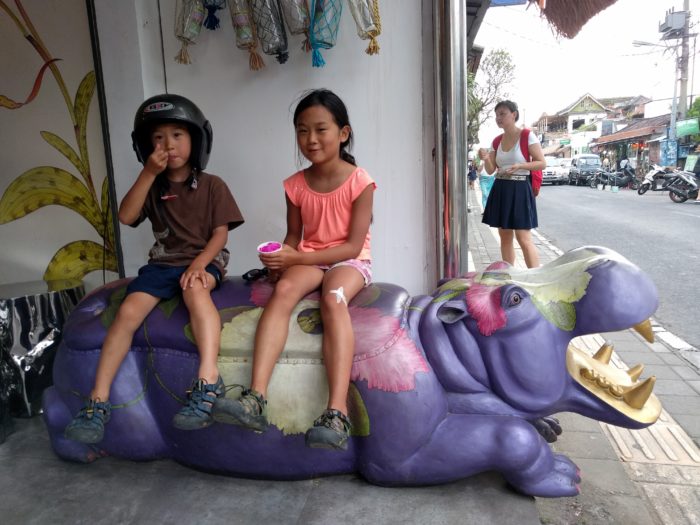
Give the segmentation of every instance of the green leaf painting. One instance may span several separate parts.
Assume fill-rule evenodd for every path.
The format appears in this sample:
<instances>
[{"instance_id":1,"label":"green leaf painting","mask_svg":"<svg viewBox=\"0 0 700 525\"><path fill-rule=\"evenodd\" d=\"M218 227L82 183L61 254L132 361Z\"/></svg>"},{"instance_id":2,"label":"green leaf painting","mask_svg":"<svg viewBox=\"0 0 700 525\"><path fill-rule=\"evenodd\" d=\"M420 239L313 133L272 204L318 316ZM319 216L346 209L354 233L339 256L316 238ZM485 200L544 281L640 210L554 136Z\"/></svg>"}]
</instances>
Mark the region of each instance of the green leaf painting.
<instances>
[{"instance_id":1,"label":"green leaf painting","mask_svg":"<svg viewBox=\"0 0 700 525\"><path fill-rule=\"evenodd\" d=\"M20 219L45 206L58 205L69 209L81 216L93 227L102 240L102 244L88 240L77 240L64 245L53 255L44 273L44 279L82 279L87 273L98 270L118 271L116 245L108 181L106 177L98 193L95 187L90 166L87 141L87 125L90 105L95 93L96 79L93 71L88 72L81 81L74 97L70 96L65 82L56 62L61 59L52 58L20 0L15 0L16 12L9 7L5 0L0 0L0 15L9 17L21 34L39 55L43 62L28 96L22 103L0 94L0 110L18 110L30 103L39 95L44 73L48 69L53 76L65 102L68 115L75 133L75 147L67 140L48 130L39 131L40 136L69 162L77 170L75 174L55 166L37 166L22 173L8 186L0 199L0 225Z\"/></svg>"}]
</instances>

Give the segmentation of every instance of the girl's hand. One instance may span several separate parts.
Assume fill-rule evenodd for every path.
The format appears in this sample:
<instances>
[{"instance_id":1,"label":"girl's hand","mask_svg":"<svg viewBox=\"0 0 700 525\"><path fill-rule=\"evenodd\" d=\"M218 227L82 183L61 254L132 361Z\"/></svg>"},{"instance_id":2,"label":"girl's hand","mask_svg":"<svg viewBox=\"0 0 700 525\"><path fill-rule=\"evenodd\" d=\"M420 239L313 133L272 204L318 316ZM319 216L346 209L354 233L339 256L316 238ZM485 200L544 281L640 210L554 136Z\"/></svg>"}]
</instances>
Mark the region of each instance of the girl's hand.
<instances>
[{"instance_id":1,"label":"girl's hand","mask_svg":"<svg viewBox=\"0 0 700 525\"><path fill-rule=\"evenodd\" d=\"M488 150L484 148L480 148L478 151L479 158L482 160L487 160L489 155L489 154Z\"/></svg>"},{"instance_id":2,"label":"girl's hand","mask_svg":"<svg viewBox=\"0 0 700 525\"><path fill-rule=\"evenodd\" d=\"M273 253L264 253L259 255L261 262L270 270L282 272L289 267L299 263L300 254L295 249L285 243L281 250Z\"/></svg>"},{"instance_id":3,"label":"girl's hand","mask_svg":"<svg viewBox=\"0 0 700 525\"><path fill-rule=\"evenodd\" d=\"M163 147L161 143L157 143L153 152L148 158L144 169L155 175L159 174L167 168L168 154Z\"/></svg>"},{"instance_id":4,"label":"girl's hand","mask_svg":"<svg viewBox=\"0 0 700 525\"><path fill-rule=\"evenodd\" d=\"M209 275L204 266L202 266L193 262L182 275L180 279L180 285L182 289L192 288L197 280L201 281L204 288L208 288L208 283Z\"/></svg>"}]
</instances>

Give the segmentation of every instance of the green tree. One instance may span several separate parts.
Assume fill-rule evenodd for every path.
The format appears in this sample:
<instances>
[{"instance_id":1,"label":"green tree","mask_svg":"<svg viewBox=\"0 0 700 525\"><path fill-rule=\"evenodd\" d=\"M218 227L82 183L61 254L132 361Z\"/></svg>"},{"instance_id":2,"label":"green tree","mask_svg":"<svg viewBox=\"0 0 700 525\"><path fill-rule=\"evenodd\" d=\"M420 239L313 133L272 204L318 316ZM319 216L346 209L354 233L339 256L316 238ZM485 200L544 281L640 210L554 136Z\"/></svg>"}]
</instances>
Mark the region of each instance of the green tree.
<instances>
[{"instance_id":1,"label":"green tree","mask_svg":"<svg viewBox=\"0 0 700 525\"><path fill-rule=\"evenodd\" d=\"M687 119L696 118L700 118L700 98L695 98L693 103L687 112ZM700 142L700 134L691 136L691 141L694 143Z\"/></svg>"},{"instance_id":2,"label":"green tree","mask_svg":"<svg viewBox=\"0 0 700 525\"><path fill-rule=\"evenodd\" d=\"M505 99L509 96L507 89L514 76L515 68L510 53L503 49L497 49L488 53L480 63L476 78L472 73L468 73L467 84L467 96L468 144L474 144L479 142L478 132L480 128L492 115L492 110L498 101Z\"/></svg>"}]
</instances>

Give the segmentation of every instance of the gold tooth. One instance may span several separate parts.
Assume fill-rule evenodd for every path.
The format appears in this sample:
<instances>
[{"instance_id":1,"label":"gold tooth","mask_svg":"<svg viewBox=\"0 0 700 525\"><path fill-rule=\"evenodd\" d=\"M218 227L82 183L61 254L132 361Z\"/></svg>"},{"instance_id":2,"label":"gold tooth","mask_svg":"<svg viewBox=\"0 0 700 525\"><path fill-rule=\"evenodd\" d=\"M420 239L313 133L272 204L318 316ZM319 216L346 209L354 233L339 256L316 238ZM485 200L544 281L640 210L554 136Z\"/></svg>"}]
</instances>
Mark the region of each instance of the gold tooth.
<instances>
[{"instance_id":1,"label":"gold tooth","mask_svg":"<svg viewBox=\"0 0 700 525\"><path fill-rule=\"evenodd\" d=\"M610 361L613 353L613 344L607 341L606 341L595 354L592 358L607 365Z\"/></svg>"},{"instance_id":2,"label":"gold tooth","mask_svg":"<svg viewBox=\"0 0 700 525\"><path fill-rule=\"evenodd\" d=\"M581 368L580 372L583 377L588 380L595 380L596 375L593 369L587 368Z\"/></svg>"},{"instance_id":3,"label":"gold tooth","mask_svg":"<svg viewBox=\"0 0 700 525\"><path fill-rule=\"evenodd\" d=\"M641 383L628 388L624 392L622 397L627 404L633 408L639 409L643 408L646 402L649 398L653 390L656 380L655 376L651 376Z\"/></svg>"},{"instance_id":4,"label":"gold tooth","mask_svg":"<svg viewBox=\"0 0 700 525\"><path fill-rule=\"evenodd\" d=\"M654 334L652 328L651 323L649 319L633 326L633 329L643 336L646 341L650 343L654 343Z\"/></svg>"},{"instance_id":5,"label":"gold tooth","mask_svg":"<svg viewBox=\"0 0 700 525\"><path fill-rule=\"evenodd\" d=\"M638 364L633 367L629 369L626 371L629 376L633 382L636 382L639 378L643 372L644 366L643 364Z\"/></svg>"}]
</instances>

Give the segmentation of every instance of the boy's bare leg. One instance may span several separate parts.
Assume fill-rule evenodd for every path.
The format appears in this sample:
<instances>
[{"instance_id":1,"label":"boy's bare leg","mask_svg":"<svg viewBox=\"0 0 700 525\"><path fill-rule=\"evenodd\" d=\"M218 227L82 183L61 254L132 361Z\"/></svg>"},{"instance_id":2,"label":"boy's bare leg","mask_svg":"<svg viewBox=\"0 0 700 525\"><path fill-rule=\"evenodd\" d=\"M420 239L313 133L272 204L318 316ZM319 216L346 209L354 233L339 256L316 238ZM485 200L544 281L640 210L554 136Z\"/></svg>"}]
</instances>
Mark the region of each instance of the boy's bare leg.
<instances>
[{"instance_id":1,"label":"boy's bare leg","mask_svg":"<svg viewBox=\"0 0 700 525\"><path fill-rule=\"evenodd\" d=\"M321 284L325 272L313 266L292 266L286 270L276 284L275 289L271 298L265 307L258 324L255 339L251 388L266 397L268 385L276 362L284 348L288 334L288 327L291 313L301 298L315 289Z\"/></svg>"},{"instance_id":2,"label":"boy's bare leg","mask_svg":"<svg viewBox=\"0 0 700 525\"><path fill-rule=\"evenodd\" d=\"M323 283L321 303L321 314L324 326L323 349L323 355L329 386L328 408L337 410L347 415L347 397L354 354L355 342L351 321L347 304L364 286L364 278L355 268L341 266L327 272Z\"/></svg>"},{"instance_id":3,"label":"boy's bare leg","mask_svg":"<svg viewBox=\"0 0 700 525\"><path fill-rule=\"evenodd\" d=\"M183 299L188 309L193 333L199 351L200 363L197 377L205 380L210 384L215 384L219 377L217 361L220 348L221 322L218 311L211 297L211 292L216 286L215 278L211 274L206 273L208 281L206 289L200 281L196 281L192 287L183 290Z\"/></svg>"},{"instance_id":4,"label":"boy's bare leg","mask_svg":"<svg viewBox=\"0 0 700 525\"><path fill-rule=\"evenodd\" d=\"M126 297L119 308L116 316L106 335L98 363L94 387L90 395L91 399L103 401L108 401L112 383L120 366L128 352L135 332L147 316L159 302L159 298L143 292L133 292Z\"/></svg>"}]
</instances>

